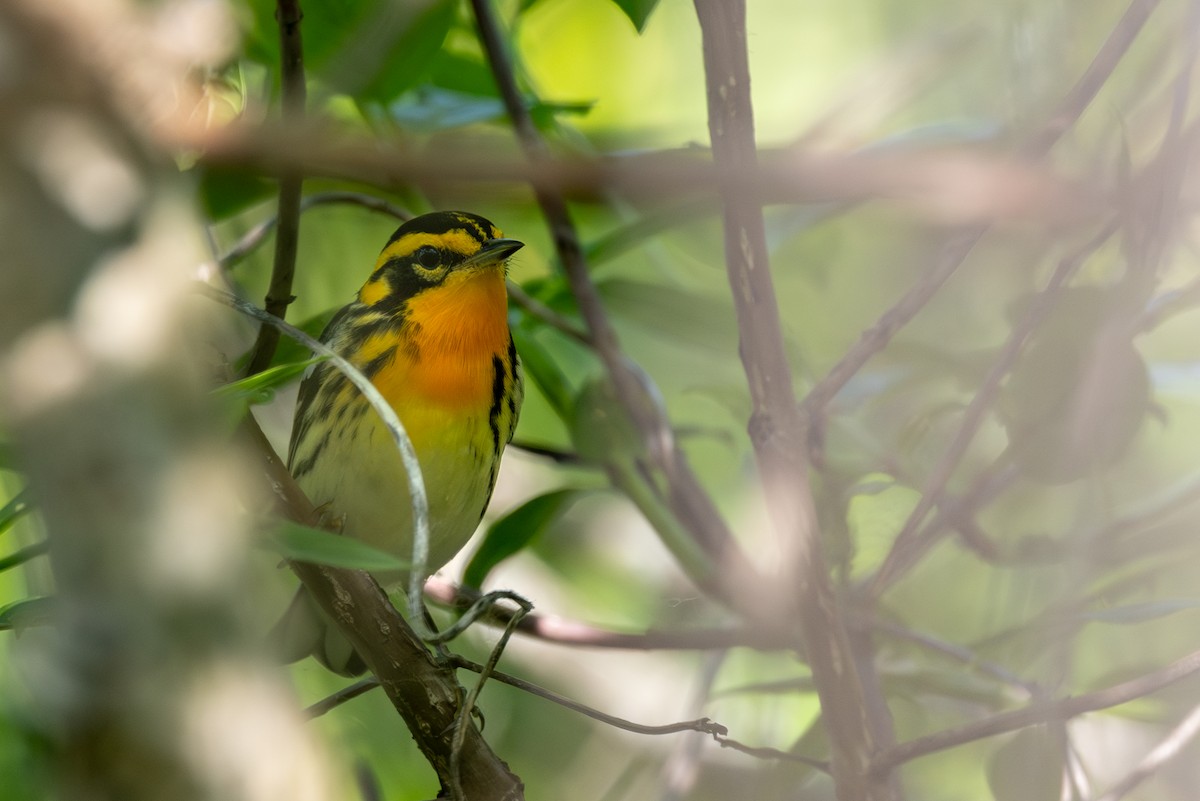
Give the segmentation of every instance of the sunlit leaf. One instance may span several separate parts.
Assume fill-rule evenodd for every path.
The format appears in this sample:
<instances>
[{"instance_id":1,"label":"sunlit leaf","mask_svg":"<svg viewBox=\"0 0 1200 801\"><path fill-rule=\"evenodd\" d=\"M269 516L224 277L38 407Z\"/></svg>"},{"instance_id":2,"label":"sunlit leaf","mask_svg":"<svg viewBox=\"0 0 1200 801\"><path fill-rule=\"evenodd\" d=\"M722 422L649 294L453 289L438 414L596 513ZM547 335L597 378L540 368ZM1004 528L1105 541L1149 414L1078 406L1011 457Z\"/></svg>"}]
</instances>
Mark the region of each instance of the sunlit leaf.
<instances>
[{"instance_id":1,"label":"sunlit leaf","mask_svg":"<svg viewBox=\"0 0 1200 801\"><path fill-rule=\"evenodd\" d=\"M496 565L522 550L543 532L572 502L586 494L587 490L563 489L540 495L526 502L490 526L479 548L472 557L464 573L464 583L472 587L481 587L487 576Z\"/></svg>"},{"instance_id":2,"label":"sunlit leaf","mask_svg":"<svg viewBox=\"0 0 1200 801\"><path fill-rule=\"evenodd\" d=\"M213 393L220 398L227 399L243 400L251 404L268 402L272 399L274 390L289 383L300 376L313 364L323 361L325 357L321 356L306 361L279 365L250 376L229 383L215 389Z\"/></svg>"},{"instance_id":3,"label":"sunlit leaf","mask_svg":"<svg viewBox=\"0 0 1200 801\"><path fill-rule=\"evenodd\" d=\"M916 490L898 483L891 475L877 473L862 477L852 489L846 508L846 524L854 546L852 576L859 577L867 575L879 567L889 552L897 536L919 499L920 493Z\"/></svg>"},{"instance_id":4,"label":"sunlit leaf","mask_svg":"<svg viewBox=\"0 0 1200 801\"><path fill-rule=\"evenodd\" d=\"M269 538L274 549L287 559L331 566L376 571L405 570L410 563L355 539L285 521Z\"/></svg>"}]
</instances>

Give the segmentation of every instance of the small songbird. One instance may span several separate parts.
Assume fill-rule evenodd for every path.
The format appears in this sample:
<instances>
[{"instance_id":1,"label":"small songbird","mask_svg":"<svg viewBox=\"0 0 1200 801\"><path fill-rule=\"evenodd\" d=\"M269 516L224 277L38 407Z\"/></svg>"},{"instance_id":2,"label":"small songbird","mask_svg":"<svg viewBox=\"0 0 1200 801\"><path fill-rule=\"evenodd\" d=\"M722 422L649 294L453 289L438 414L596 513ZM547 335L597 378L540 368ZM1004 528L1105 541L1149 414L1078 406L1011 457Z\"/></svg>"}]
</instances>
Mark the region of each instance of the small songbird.
<instances>
[{"instance_id":1,"label":"small songbird","mask_svg":"<svg viewBox=\"0 0 1200 801\"><path fill-rule=\"evenodd\" d=\"M441 567L464 546L480 522L493 491L503 451L514 430L523 399L522 373L507 320L507 258L523 246L481 216L463 212L435 212L414 218L399 227L382 250L373 271L352 302L335 313L320 339L364 373L396 412L413 443L429 499L429 573ZM289 470L308 497L345 534L407 560L411 557L413 522L408 480L394 440L364 398L332 363L317 363L301 382L288 458ZM366 665L302 588L280 624L285 657L295 660L309 653L333 671L350 677L364 672ZM403 573L377 577L387 585L405 581Z\"/></svg>"}]
</instances>

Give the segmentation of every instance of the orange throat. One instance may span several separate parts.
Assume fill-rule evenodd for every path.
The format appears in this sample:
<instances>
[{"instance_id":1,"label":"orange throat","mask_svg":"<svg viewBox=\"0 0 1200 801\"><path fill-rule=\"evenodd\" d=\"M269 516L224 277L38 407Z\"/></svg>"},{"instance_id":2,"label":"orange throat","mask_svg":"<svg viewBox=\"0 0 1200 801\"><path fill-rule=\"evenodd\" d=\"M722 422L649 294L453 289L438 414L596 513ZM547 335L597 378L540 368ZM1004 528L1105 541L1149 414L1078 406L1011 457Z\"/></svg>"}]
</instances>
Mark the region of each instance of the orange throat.
<instances>
[{"instance_id":1,"label":"orange throat","mask_svg":"<svg viewBox=\"0 0 1200 801\"><path fill-rule=\"evenodd\" d=\"M388 401L396 408L415 395L448 409L463 410L481 407L485 414L491 402L495 372L494 358L506 358L510 338L507 321L507 301L503 268L498 266L448 277L444 284L413 297L406 304L405 323L400 333L404 341L394 361L375 376L374 383Z\"/></svg>"}]
</instances>

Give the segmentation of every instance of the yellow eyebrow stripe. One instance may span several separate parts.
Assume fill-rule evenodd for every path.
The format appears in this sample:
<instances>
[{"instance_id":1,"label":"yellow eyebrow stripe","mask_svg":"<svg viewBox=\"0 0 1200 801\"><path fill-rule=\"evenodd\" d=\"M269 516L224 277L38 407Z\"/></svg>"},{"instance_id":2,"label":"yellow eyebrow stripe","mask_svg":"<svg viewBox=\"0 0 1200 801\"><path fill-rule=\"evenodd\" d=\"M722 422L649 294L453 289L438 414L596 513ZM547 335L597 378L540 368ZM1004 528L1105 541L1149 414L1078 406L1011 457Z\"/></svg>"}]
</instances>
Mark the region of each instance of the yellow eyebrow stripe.
<instances>
[{"instance_id":1,"label":"yellow eyebrow stripe","mask_svg":"<svg viewBox=\"0 0 1200 801\"><path fill-rule=\"evenodd\" d=\"M432 246L443 250L447 250L466 258L478 252L481 246L479 238L463 229L458 229L434 234L426 233L414 233L405 235L385 248L381 253L376 265L376 270L394 259L405 258L424 246Z\"/></svg>"}]
</instances>

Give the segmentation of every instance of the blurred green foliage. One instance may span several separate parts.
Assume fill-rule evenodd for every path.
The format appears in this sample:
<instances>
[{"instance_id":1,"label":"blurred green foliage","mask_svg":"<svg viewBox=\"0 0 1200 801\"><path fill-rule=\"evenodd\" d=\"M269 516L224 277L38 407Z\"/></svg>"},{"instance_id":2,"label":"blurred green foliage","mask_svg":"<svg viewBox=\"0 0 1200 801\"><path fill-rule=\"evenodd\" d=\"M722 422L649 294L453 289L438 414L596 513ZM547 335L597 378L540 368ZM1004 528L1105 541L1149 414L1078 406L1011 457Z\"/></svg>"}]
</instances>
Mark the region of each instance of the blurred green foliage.
<instances>
[{"instance_id":1,"label":"blurred green foliage","mask_svg":"<svg viewBox=\"0 0 1200 801\"><path fill-rule=\"evenodd\" d=\"M900 741L1031 701L1031 685L1050 696L1079 694L1163 665L1194 648L1200 571L1195 544L1200 387L1194 251L1176 245L1167 222L1137 219L1093 255L1025 350L947 485L946 513L990 475L997 486L887 590L873 614L920 637L875 631L875 660ZM749 25L756 127L763 147L799 144L828 122L844 148L1011 148L1037 129L1087 66L1125 7L1121 2L886 2L802 4L789 0L749 0ZM643 446L632 423L614 412L599 360L585 347L514 304L511 319L527 372L528 396L516 442L584 457L558 466L541 456L510 452L481 545L468 554L467 583L528 593L539 610L622 631L731 626L730 613L701 596L655 533L647 502L662 488L630 467ZM881 566L1018 316L1054 266L1092 232L1032 223L995 228L915 318L846 385L830 407L813 482L827 543L846 592ZM599 291L627 354L654 381L690 461L743 546L766 568L775 558L745 431L750 414L715 202L684 198L669 204L603 193L572 205ZM705 146L707 136L698 26L686 0L508 0L502 3L525 100L555 152L577 155ZM517 152L466 3L303 0L311 114L414 153L432 143ZM940 256L949 226L882 201L844 208L775 206L766 210L772 266L794 383L803 397ZM807 667L786 650L734 649L710 672L700 653L602 652L514 640L500 668L642 723L713 715L741 742L827 758ZM688 737L644 738L613 731L516 690L491 684L481 700L489 742L522 778L530 799L757 798L831 797L827 780L806 766L705 748L685 796L669 795L667 765L685 758ZM1037 728L935 754L900 771L912 799L1056 798L1068 752L1095 787L1108 787L1200 697L1192 680L1168 703L1142 705L1139 720L1096 714L1056 732ZM1157 156L1184 52L1175 8L1157 14L1051 161L1084 182L1110 186L1123 157L1137 172ZM396 222L349 204L304 213L291 318L314 334L363 281ZM577 324L580 316L529 190L411 185L388 199L413 211L461 207L484 215L529 245L514 258L510 277L536 300ZM355 700L316 722L347 767L371 773L386 799L428 799L437 787L397 717L378 693ZM278 99L279 40L270 0L234 2L243 48L213 84L239 114L258 115ZM252 173L201 164L187 171L221 254L273 212L271 183ZM0 769L17 799L38 797L37 740L13 706L0 706ZM244 296L262 298L271 269L270 239L229 271ZM1192 766L1151 780L1133 799L1190 800L1200 778ZM316 701L340 685L308 663L293 670L301 696ZM360 564L333 543L291 537L285 552ZM16 520L0 510L5 552L35 541L36 520ZM42 580L0 573L0 602L38 595ZM275 441L286 441L291 395L281 389L266 417ZM492 634L473 631L462 647L471 658L484 657ZM228 390L241 404L269 400L258 385ZM377 189L312 178L306 191ZM1145 326L1147 311L1178 294L1184 302ZM18 693L22 676L4 659L0 684ZM1158 259L1142 259L1139 237L1165 242ZM299 363L305 354L287 344L276 361ZM1119 759L1096 744L1110 736ZM16 479L0 488L17 498Z\"/></svg>"}]
</instances>

